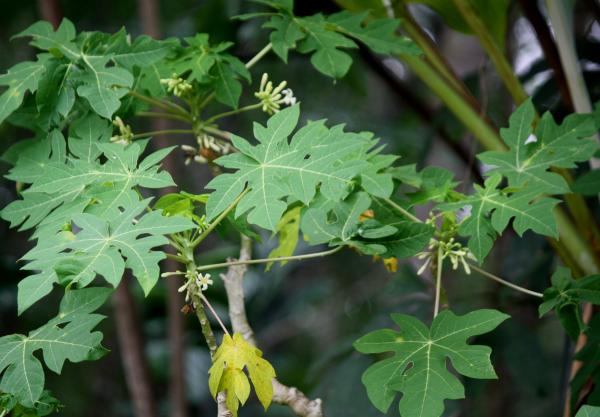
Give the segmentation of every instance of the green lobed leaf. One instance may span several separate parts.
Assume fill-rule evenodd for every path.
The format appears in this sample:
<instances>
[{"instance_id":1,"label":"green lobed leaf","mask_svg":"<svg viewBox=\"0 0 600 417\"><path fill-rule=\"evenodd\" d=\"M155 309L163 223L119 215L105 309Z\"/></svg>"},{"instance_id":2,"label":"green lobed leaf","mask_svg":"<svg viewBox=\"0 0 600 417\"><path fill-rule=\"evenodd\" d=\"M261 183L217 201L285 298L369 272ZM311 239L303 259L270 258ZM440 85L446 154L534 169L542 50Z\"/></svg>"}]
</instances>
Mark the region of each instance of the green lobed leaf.
<instances>
[{"instance_id":1,"label":"green lobed leaf","mask_svg":"<svg viewBox=\"0 0 600 417\"><path fill-rule=\"evenodd\" d=\"M418 55L422 53L419 47L410 39L396 34L400 25L400 21L396 19L389 19L385 18L373 19L364 24L369 15L368 11L360 13L354 13L347 11L343 11L329 16L327 20L338 27L340 31L359 41L375 52L381 54L397 54Z\"/></svg>"},{"instance_id":2,"label":"green lobed leaf","mask_svg":"<svg viewBox=\"0 0 600 417\"><path fill-rule=\"evenodd\" d=\"M575 182L571 186L572 191L586 196L597 196L600 192L600 169L595 169L584 174L577 178Z\"/></svg>"},{"instance_id":3,"label":"green lobed leaf","mask_svg":"<svg viewBox=\"0 0 600 417\"><path fill-rule=\"evenodd\" d=\"M561 125L557 125L549 111L543 115L534 133L532 125L536 117L532 100L527 100L512 114L509 120L509 127L501 129L501 136L509 147L509 151L490 151L479 154L478 158L483 162L494 167L489 173L499 173L506 177L511 187L535 187L539 193L557 194L569 192L569 186L560 174L548 171L551 167L568 168L575 168L575 163L588 160L598 148L596 141L591 137L596 131L592 115L586 115L574 114L566 117Z\"/></svg>"},{"instance_id":4,"label":"green lobed leaf","mask_svg":"<svg viewBox=\"0 0 600 417\"><path fill-rule=\"evenodd\" d=\"M145 68L150 66L165 58L179 42L169 39L162 41L156 40L149 36L143 35L138 37L132 42L128 41L128 36L124 30L117 33L113 42L109 44L106 53L117 64L128 69L135 67Z\"/></svg>"},{"instance_id":5,"label":"green lobed leaf","mask_svg":"<svg viewBox=\"0 0 600 417\"><path fill-rule=\"evenodd\" d=\"M85 72L77 76L77 81L81 83L76 90L78 95L88 100L89 104L93 110L101 116L110 119L119 108L121 104L120 99L127 94L127 89L132 87L134 79L130 72L124 69L115 67L107 67L109 57L83 55L82 58L87 67Z\"/></svg>"},{"instance_id":6,"label":"green lobed leaf","mask_svg":"<svg viewBox=\"0 0 600 417\"><path fill-rule=\"evenodd\" d=\"M7 73L0 76L0 85L9 87L0 97L0 123L5 120L8 116L20 106L23 101L24 96L27 91L35 92L42 77L46 70L43 62L39 60L35 62L22 62L9 69Z\"/></svg>"},{"instance_id":7,"label":"green lobed leaf","mask_svg":"<svg viewBox=\"0 0 600 417\"><path fill-rule=\"evenodd\" d=\"M46 71L41 82L40 97L36 97L40 114L49 119L51 124L58 125L61 117L65 118L80 96L92 110L103 117L110 119L121 106L121 100L134 83L132 72L142 70L139 81L152 72L149 68L168 56L179 43L172 39L157 41L147 36L138 37L132 42L124 29L113 35L96 32L85 32L78 36L72 23L65 18L55 32L49 22L38 22L19 34L19 37L32 37L31 45L50 53L39 55L46 58ZM49 125L43 117L37 124L44 124ZM155 82L160 85L159 78Z\"/></svg>"},{"instance_id":8,"label":"green lobed leaf","mask_svg":"<svg viewBox=\"0 0 600 417\"><path fill-rule=\"evenodd\" d=\"M254 124L254 134L260 144L253 146L243 139L234 135L232 140L234 145L241 152L219 158L216 163L235 172L221 174L211 181L206 187L214 190L207 203L207 216L210 221L227 208L247 186L250 190L243 196L236 208L236 217L248 212L248 222L272 231L276 230L277 224L288 206L288 202L299 201L308 206L315 196L319 187L320 193L325 199L337 202L345 197L354 183L353 179L372 166L368 159L368 150L376 143L367 136L343 131L343 126L327 128L322 121L309 123L294 134L288 143L288 138L296 127L299 117L299 104L278 112L268 120L266 127Z\"/></svg>"},{"instance_id":9,"label":"green lobed leaf","mask_svg":"<svg viewBox=\"0 0 600 417\"><path fill-rule=\"evenodd\" d=\"M100 288L68 291L61 302L58 316L36 330L31 331L28 335L14 334L0 338L0 372L2 376L0 383L0 390L14 396L18 402L28 407L35 406L43 391L45 377L42 365L39 359L32 354L41 349L46 366L55 373L60 374L65 361L77 362L97 359L105 354L105 349L101 346L102 334L91 330L105 317L97 314L90 314L103 304L111 293L110 289Z\"/></svg>"},{"instance_id":10,"label":"green lobed leaf","mask_svg":"<svg viewBox=\"0 0 600 417\"><path fill-rule=\"evenodd\" d=\"M296 206L288 210L282 217L277 225L276 232L278 235L279 242L278 246L271 251L267 257L271 258L289 256L293 255L298 242L300 223L301 206ZM266 271L269 271L273 264L273 262L271 262L266 265ZM280 265L285 265L287 261L280 261Z\"/></svg>"},{"instance_id":11,"label":"green lobed leaf","mask_svg":"<svg viewBox=\"0 0 600 417\"><path fill-rule=\"evenodd\" d=\"M262 27L272 29L270 37L274 52L285 62L287 62L288 50L297 48L300 53L311 54L311 62L316 69L325 75L335 78L341 78L347 73L352 63L352 57L344 50L357 48L356 40L364 44L375 52L383 54L419 54L420 50L410 39L397 35L397 29L400 21L384 18L372 19L366 23L369 12L357 13L344 11L326 17L320 14L306 17L300 17L294 16L291 8L268 2L261 2L276 9L280 12L272 16Z\"/></svg>"},{"instance_id":12,"label":"green lobed leaf","mask_svg":"<svg viewBox=\"0 0 600 417\"><path fill-rule=\"evenodd\" d=\"M63 55L71 60L77 60L81 55L80 51L75 43L76 31L72 22L65 17L55 32L50 23L45 21L39 21L33 24L29 27L14 37L32 37L31 45L43 50L48 51L55 55Z\"/></svg>"},{"instance_id":13,"label":"green lobed leaf","mask_svg":"<svg viewBox=\"0 0 600 417\"><path fill-rule=\"evenodd\" d=\"M113 234L114 222L142 205L147 206L147 201L141 202L135 187L161 188L173 184L169 174L159 170L159 163L173 148L167 148L156 152L137 162L144 149L144 142L137 142L125 147L118 144L108 143L112 130L108 122L92 114L72 125L67 143L60 132L54 131L48 138L36 139L21 146L17 164L9 173L8 178L32 185L21 193L22 198L11 203L0 214L14 226L21 225L21 229L35 228L34 236L38 241L36 246L22 258L29 262L22 269L35 272L20 282L18 297L19 313L23 311L50 292L54 284L86 286L98 273L115 286L120 280L124 263L120 254L126 256L125 266L134 270L147 293L158 277L158 267L152 262L159 262L150 251L139 248L139 253L130 253L125 247L107 245L93 253L99 247L73 248L80 234L71 233L80 225L72 221L80 215L93 216L96 223L108 224L103 228ZM170 230L156 229L147 241L166 242L162 235L193 227L193 223L179 216L167 218L156 212L139 219L140 223L149 222L163 223Z\"/></svg>"},{"instance_id":14,"label":"green lobed leaf","mask_svg":"<svg viewBox=\"0 0 600 417\"><path fill-rule=\"evenodd\" d=\"M478 310L459 317L450 311L445 310L435 317L430 329L414 317L402 314L393 314L392 319L400 328L400 332L389 329L377 330L362 337L353 344L360 353L374 353L393 352L394 356L381 360L367 369L362 378L370 400L381 411L386 413L398 392L402 393L399 408L401 415L405 417L440 417L444 410L444 399L464 399L464 389L459 379L447 367L446 362L448 358L456 372L467 377L481 379L495 379L496 375L490 361L491 349L486 346L466 344L470 337L486 333L494 329L510 316L494 310Z\"/></svg>"},{"instance_id":15,"label":"green lobed leaf","mask_svg":"<svg viewBox=\"0 0 600 417\"><path fill-rule=\"evenodd\" d=\"M299 24L297 22L291 15L275 15L261 27L272 29L269 39L272 45L274 51L286 64L288 57L288 50L297 48L297 42L304 38L306 35Z\"/></svg>"},{"instance_id":16,"label":"green lobed leaf","mask_svg":"<svg viewBox=\"0 0 600 417\"><path fill-rule=\"evenodd\" d=\"M314 67L320 72L333 78L341 78L346 74L352 63L352 59L350 55L340 49L357 48L356 43L352 40L337 32L329 29L327 26L327 20L321 15L315 15L302 19L302 28L307 34L306 38L302 39L298 45L298 50L303 53L312 53L310 60Z\"/></svg>"},{"instance_id":17,"label":"green lobed leaf","mask_svg":"<svg viewBox=\"0 0 600 417\"><path fill-rule=\"evenodd\" d=\"M584 302L588 302L596 305L600 305L600 275L592 275L576 280L572 278L569 268L559 267L552 277L552 286L544 291L543 298L544 302L539 307L539 313L540 317L548 313L549 311L554 310L567 333L573 340L577 340L579 334L585 330L586 326L581 317L580 308L580 304Z\"/></svg>"},{"instance_id":18,"label":"green lobed leaf","mask_svg":"<svg viewBox=\"0 0 600 417\"><path fill-rule=\"evenodd\" d=\"M451 210L460 209L466 206L471 206L470 215L463 220L459 227L459 235L469 237L468 247L479 262L483 261L491 249L497 233L502 233L512 218L514 230L521 236L525 231L530 230L546 236L557 237L557 228L553 213L553 209L559 200L546 197L541 197L538 188L527 189L513 193L505 192L497 188L503 178L499 174L495 174L486 180L484 186L475 185L475 193L458 202L441 204L437 209L444 210Z\"/></svg>"},{"instance_id":19,"label":"green lobed leaf","mask_svg":"<svg viewBox=\"0 0 600 417\"><path fill-rule=\"evenodd\" d=\"M225 52L232 44L228 42L211 45L207 34L198 34L193 37L184 38L188 45L179 49L176 55L168 60L168 67L178 76L184 77L190 82L194 82L214 88L216 100L226 105L235 108L237 108L243 85L238 81L242 78L251 81L250 73L242 62L237 58Z\"/></svg>"},{"instance_id":20,"label":"green lobed leaf","mask_svg":"<svg viewBox=\"0 0 600 417\"><path fill-rule=\"evenodd\" d=\"M183 217L176 216L166 217L156 210L137 218L148 206L149 200L132 202L115 216L103 217L90 213L74 214L72 220L74 227L79 229L78 233L66 232L44 236L33 249L22 258L30 262L22 269L38 271L35 275L30 275L19 283L19 311L21 312L50 292L55 282L67 286L85 287L89 285L98 274L114 287L119 284L125 268L130 268L147 296L158 280L160 272L158 264L165 256L164 252L152 249L169 243L165 235L195 228L194 223Z\"/></svg>"},{"instance_id":21,"label":"green lobed leaf","mask_svg":"<svg viewBox=\"0 0 600 417\"><path fill-rule=\"evenodd\" d=\"M600 407L591 406L587 405L583 405L577 413L575 417L600 417Z\"/></svg>"}]
</instances>

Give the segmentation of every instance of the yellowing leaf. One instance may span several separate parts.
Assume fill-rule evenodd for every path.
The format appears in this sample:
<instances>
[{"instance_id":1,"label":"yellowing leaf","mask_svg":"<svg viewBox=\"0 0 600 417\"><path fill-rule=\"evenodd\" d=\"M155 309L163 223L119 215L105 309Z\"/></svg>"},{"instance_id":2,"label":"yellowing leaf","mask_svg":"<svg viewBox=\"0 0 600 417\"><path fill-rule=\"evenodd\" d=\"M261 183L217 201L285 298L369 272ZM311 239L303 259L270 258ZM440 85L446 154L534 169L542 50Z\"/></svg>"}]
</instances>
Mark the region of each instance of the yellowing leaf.
<instances>
[{"instance_id":1,"label":"yellowing leaf","mask_svg":"<svg viewBox=\"0 0 600 417\"><path fill-rule=\"evenodd\" d=\"M398 266L398 259L395 257L391 257L387 258L384 258L383 261L384 265L388 271L392 273L397 272Z\"/></svg>"},{"instance_id":2,"label":"yellowing leaf","mask_svg":"<svg viewBox=\"0 0 600 417\"><path fill-rule=\"evenodd\" d=\"M233 336L225 335L222 342L213 359L213 364L209 370L209 388L212 395L215 399L219 392L226 392L226 403L229 410L236 416L239 405L243 405L249 397L250 385L247 374L243 371L246 369L258 398L265 409L270 405L273 395L272 381L275 376L275 371L269 362L262 358L262 352L245 340L241 334L235 332Z\"/></svg>"},{"instance_id":3,"label":"yellowing leaf","mask_svg":"<svg viewBox=\"0 0 600 417\"><path fill-rule=\"evenodd\" d=\"M276 230L279 234L279 245L270 252L268 257L271 258L286 256L291 256L296 248L298 241L299 230L300 222L301 206L297 206L287 211L278 222ZM267 263L266 271L270 270L274 262ZM284 265L287 261L281 261L280 264Z\"/></svg>"}]
</instances>

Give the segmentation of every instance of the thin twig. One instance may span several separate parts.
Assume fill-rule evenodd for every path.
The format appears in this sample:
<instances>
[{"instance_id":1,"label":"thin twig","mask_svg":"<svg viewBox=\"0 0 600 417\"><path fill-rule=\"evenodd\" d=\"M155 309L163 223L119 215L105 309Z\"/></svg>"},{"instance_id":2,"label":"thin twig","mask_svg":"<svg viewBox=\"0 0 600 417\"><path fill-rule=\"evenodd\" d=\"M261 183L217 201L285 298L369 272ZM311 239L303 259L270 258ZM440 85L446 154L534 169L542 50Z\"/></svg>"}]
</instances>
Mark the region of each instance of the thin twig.
<instances>
[{"instance_id":1,"label":"thin twig","mask_svg":"<svg viewBox=\"0 0 600 417\"><path fill-rule=\"evenodd\" d=\"M185 117L182 115L170 113L158 112L153 112L149 111L147 112L140 112L136 113L136 116L143 117L154 118L165 119L169 119L187 122L189 122L192 120L188 117Z\"/></svg>"},{"instance_id":2,"label":"thin twig","mask_svg":"<svg viewBox=\"0 0 600 417\"><path fill-rule=\"evenodd\" d=\"M208 300L201 292L199 295L200 298L208 308L221 327L224 333L228 335L230 335L226 327Z\"/></svg>"},{"instance_id":3,"label":"thin twig","mask_svg":"<svg viewBox=\"0 0 600 417\"><path fill-rule=\"evenodd\" d=\"M543 298L543 294L525 288L512 283L501 278L487 271L486 271L471 263L469 263L470 268L487 277L495 281L513 289L520 292L540 298Z\"/></svg>"},{"instance_id":4,"label":"thin twig","mask_svg":"<svg viewBox=\"0 0 600 417\"><path fill-rule=\"evenodd\" d=\"M221 263L199 266L195 270L199 272L203 271L227 267L239 265L261 264L266 263L284 261L302 260L331 255L341 250L344 246L339 246L330 250L302 255L268 258L249 260L244 260L232 261Z\"/></svg>"},{"instance_id":5,"label":"thin twig","mask_svg":"<svg viewBox=\"0 0 600 417\"><path fill-rule=\"evenodd\" d=\"M135 139L147 137L159 135L174 134L190 134L194 133L194 131L190 129L164 129L166 130L161 130L145 132L133 135L132 139Z\"/></svg>"},{"instance_id":6,"label":"thin twig","mask_svg":"<svg viewBox=\"0 0 600 417\"><path fill-rule=\"evenodd\" d=\"M389 205L397 211L406 217L413 221L418 223L422 223L422 221L411 213L392 200L388 198L384 198L383 200Z\"/></svg>"},{"instance_id":7,"label":"thin twig","mask_svg":"<svg viewBox=\"0 0 600 417\"><path fill-rule=\"evenodd\" d=\"M441 285L443 262L443 249L441 243L439 246L438 244L437 263L436 275L435 294L434 309L433 316L434 318L438 315L439 311L441 291Z\"/></svg>"},{"instance_id":8,"label":"thin twig","mask_svg":"<svg viewBox=\"0 0 600 417\"><path fill-rule=\"evenodd\" d=\"M267 54L272 48L272 43L269 43L263 48L252 58L244 65L248 69L252 68L255 64Z\"/></svg>"}]
</instances>

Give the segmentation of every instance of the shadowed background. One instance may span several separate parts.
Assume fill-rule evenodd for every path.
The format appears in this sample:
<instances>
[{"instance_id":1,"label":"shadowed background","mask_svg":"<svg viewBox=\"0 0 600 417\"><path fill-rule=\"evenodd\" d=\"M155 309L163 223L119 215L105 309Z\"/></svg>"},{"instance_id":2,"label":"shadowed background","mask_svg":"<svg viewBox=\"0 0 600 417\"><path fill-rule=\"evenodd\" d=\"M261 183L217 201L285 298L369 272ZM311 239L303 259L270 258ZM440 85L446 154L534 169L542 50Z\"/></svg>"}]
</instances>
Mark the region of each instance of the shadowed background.
<instances>
[{"instance_id":1,"label":"shadowed background","mask_svg":"<svg viewBox=\"0 0 600 417\"><path fill-rule=\"evenodd\" d=\"M382 415L369 403L359 377L373 359L354 353L351 343L369 330L390 325L389 312L411 313L429 322L432 308L431 277L414 275L419 263L401 262L397 272L388 272L381 262L348 250L331 257L278 266L267 272L260 266L251 268L245 280L248 313L260 346L276 369L280 380L323 400L327 417L374 417ZM162 283L145 299L136 284L123 285L103 312L109 317L100 325L111 353L100 361L66 365L60 377L47 372L47 387L66 404L62 416L166 416L179 417L216 415L216 406L207 389L207 375L210 359L196 319L178 312L184 303L177 292L178 280L169 284ZM271 53L252 70L253 84L246 87L240 105L251 103L259 78L264 71L275 81L286 80L301 103L304 120L327 118L330 124L344 123L352 130L370 130L383 139L389 152L402 155L401 163L417 163L419 167L435 164L453 170L463 192L482 178L473 154L479 149L473 139L402 64L359 50L352 52L355 61L347 77L335 82L314 70L306 57L292 53L287 67ZM477 340L491 346L499 381L465 381L468 400L448 403L445 416L494 417L551 417L561 415L569 346L554 317L537 320L537 302L478 277L450 271L444 276L448 302L458 314L480 307L496 308L514 316L493 333ZM35 54L25 39L9 38L42 17L55 25L65 16L74 22L78 30L116 31L125 25L130 33L184 37L199 32L209 33L212 41L235 41L233 52L246 61L268 42L268 32L260 28L262 21L231 21L229 17L258 8L254 3L238 0L202 0L2 1L0 19L0 72ZM504 127L512 103L475 39L447 28L431 10L417 6L412 12L442 47L442 51L494 120ZM560 77L554 77L530 21L524 17L540 11L533 1L512 3L508 13L507 48L517 71L540 110L552 109L559 119L569 111L570 103L561 98ZM0 226L0 334L29 331L55 314L59 298L58 291L16 319L16 285L23 276L17 261L30 246L26 234L10 230L4 222ZM487 263L489 268L532 290L543 291L554 268L552 252L543 239L527 233L522 240L507 232L498 242ZM579 54L584 60L584 73L594 103L600 98L597 7L595 0L579 1L575 12ZM182 190L199 193L212 175L208 167L196 164L184 165L184 154L176 150L165 164ZM199 263L213 263L238 253L238 242L234 234L205 242L198 251ZM264 122L268 116L257 111L229 118L224 127L244 137L250 137L252 120ZM297 1L296 15L334 12L339 9L333 1ZM0 151L28 134L5 124L0 126ZM226 319L225 295L218 279L207 295ZM17 197L14 184L4 179L0 184L0 208ZM261 243L254 246L255 257L265 257L277 242L264 234ZM265 415L253 396L239 415L244 417ZM194 137L158 137L153 145L194 143ZM270 416L293 416L289 409L274 404L266 414ZM132 123L136 131L156 130L138 121ZM300 244L297 253L315 250ZM396 402L388 415L398 415ZM4 174L9 167L2 163L0 170Z\"/></svg>"}]
</instances>

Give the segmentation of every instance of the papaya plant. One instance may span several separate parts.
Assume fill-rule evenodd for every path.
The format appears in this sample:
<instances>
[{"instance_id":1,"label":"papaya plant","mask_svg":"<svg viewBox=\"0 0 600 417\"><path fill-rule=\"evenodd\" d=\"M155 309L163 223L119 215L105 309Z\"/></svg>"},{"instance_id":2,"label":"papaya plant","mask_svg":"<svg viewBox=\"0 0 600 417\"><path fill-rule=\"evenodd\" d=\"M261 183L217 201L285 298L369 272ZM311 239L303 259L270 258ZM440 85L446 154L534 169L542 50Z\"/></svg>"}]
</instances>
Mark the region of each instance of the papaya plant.
<instances>
[{"instance_id":1,"label":"papaya plant","mask_svg":"<svg viewBox=\"0 0 600 417\"><path fill-rule=\"evenodd\" d=\"M17 284L19 315L57 291L63 295L56 316L34 330L0 337L0 415L48 415L62 407L45 382L47 371L60 374L65 363L98 360L108 354L97 326L105 317L98 313L129 270L147 297L161 280L182 279L187 311L195 315L212 359L206 380L221 417L241 414L252 390L266 411L273 402L286 405L298 416L323 417L323 404L277 378L277 368L260 351L245 313L243 277L247 265L265 264L267 277L273 265L329 256L345 251L382 261L392 271L400 260L413 260L420 274L433 276L431 320L400 313L390 315L396 328L374 330L353 342L357 352L374 355L372 364L364 369L362 384L374 408L385 414L395 402L401 417L440 417L451 400L465 399L465 379L496 379L492 350L473 338L493 331L511 316L488 306L472 311L451 311L453 299L444 292L444 273L451 269L489 279L539 301L539 316L554 313L577 348L566 417L599 415L599 322L593 306L600 304L600 232L593 208L597 209L600 107L594 112L577 110L558 121L551 112L540 113L503 55L508 2L499 0L491 12L480 0L424 1L451 27L478 37L514 102L514 111L499 130L481 111L470 91L445 63L404 2L339 1L340 12L297 17L293 0L260 0L255 11L237 16L236 20L260 20L270 42L245 62L232 52L233 42L214 42L209 34L159 40L144 35L134 38L123 29L113 33L78 31L67 18L56 28L41 20L14 36L27 39L37 52L35 60L20 62L0 76L0 121L27 129L31 138L14 143L2 158L12 166L5 177L15 182L17 198L2 209L1 217L13 227L30 234L33 245L20 259L26 276ZM334 121L303 117L302 104L287 82L255 71L255 64L272 52L286 65L291 54L307 54L315 71L337 80L348 74L357 49L403 61L433 91L482 146L476 158L484 169L484 182L462 185L449 170L433 166L418 169L389 151L377 132L353 131ZM484 262L500 237L511 233L542 235L556 252L556 269L542 294L486 270ZM155 199L152 195L176 184L162 163L171 152L182 152L190 163L209 166L214 177L191 192L181 190ZM210 264L202 263L202 243L225 226L234 229L241 239L240 258ZM223 119L243 113L269 117L253 124L252 138L224 129ZM222 279L229 303L229 319L220 318L205 290ZM263 234L277 236L278 244L266 258L250 259L249 249ZM138 119L169 119L184 127L139 133L134 130ZM153 136L171 135L173 146L156 149ZM310 253L296 254L300 240L316 248ZM178 268L162 271L160 262L168 257ZM176 141L193 136L195 146Z\"/></svg>"}]
</instances>

